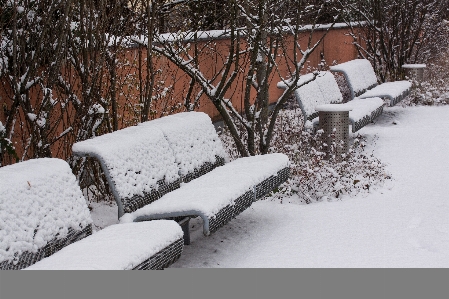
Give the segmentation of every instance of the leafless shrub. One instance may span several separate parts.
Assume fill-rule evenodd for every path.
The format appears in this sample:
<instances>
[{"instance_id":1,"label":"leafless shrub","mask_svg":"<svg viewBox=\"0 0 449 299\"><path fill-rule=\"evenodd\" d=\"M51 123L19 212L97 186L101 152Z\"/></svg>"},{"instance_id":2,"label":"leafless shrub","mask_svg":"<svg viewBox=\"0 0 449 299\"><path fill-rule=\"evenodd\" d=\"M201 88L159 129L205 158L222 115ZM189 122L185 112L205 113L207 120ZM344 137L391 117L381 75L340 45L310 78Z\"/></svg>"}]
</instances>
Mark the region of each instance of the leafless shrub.
<instances>
[{"instance_id":1,"label":"leafless shrub","mask_svg":"<svg viewBox=\"0 0 449 299\"><path fill-rule=\"evenodd\" d=\"M440 52L447 48L448 44L446 19L449 5L449 1L429 0L395 0L361 1L341 1L346 11L346 19L349 24L358 24L357 28L353 27L352 34L360 56L370 60L381 82L404 79L403 64L412 63L426 63L430 60L435 59Z\"/></svg>"},{"instance_id":2,"label":"leafless shrub","mask_svg":"<svg viewBox=\"0 0 449 299\"><path fill-rule=\"evenodd\" d=\"M272 193L270 199L281 202L296 195L302 203L311 203L325 200L332 201L338 200L345 196L355 196L359 194L365 194L381 186L391 178L384 164L371 154L366 152L366 139L359 135L353 139L348 153L340 162L336 162L332 149L328 152L327 145L323 144L320 131L316 134L312 134L311 128L304 128L302 114L299 110L283 110L278 119L270 152L279 152L288 155L291 162L291 178ZM225 130L221 138L232 158L236 158L236 152L229 140L229 134ZM335 149L340 144L337 139L331 146Z\"/></svg>"},{"instance_id":3,"label":"leafless shrub","mask_svg":"<svg viewBox=\"0 0 449 299\"><path fill-rule=\"evenodd\" d=\"M414 82L415 87L412 91L411 95L404 101L404 105L449 105L449 52L444 50L438 58L428 63L425 69L424 82Z\"/></svg>"}]
</instances>

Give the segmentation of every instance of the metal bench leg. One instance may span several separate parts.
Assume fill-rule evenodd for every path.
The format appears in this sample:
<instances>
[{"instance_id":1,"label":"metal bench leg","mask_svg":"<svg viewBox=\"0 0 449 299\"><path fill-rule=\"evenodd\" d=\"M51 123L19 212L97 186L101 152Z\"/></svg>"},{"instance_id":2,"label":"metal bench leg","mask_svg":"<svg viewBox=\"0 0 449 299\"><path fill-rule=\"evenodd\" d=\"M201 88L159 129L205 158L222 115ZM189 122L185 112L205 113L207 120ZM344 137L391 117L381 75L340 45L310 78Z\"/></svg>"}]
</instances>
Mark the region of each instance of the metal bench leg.
<instances>
[{"instance_id":1,"label":"metal bench leg","mask_svg":"<svg viewBox=\"0 0 449 299\"><path fill-rule=\"evenodd\" d=\"M182 219L179 223L182 229L184 234L183 237L184 241L184 245L190 245L190 234L189 227L190 217L185 217L187 218Z\"/></svg>"}]
</instances>

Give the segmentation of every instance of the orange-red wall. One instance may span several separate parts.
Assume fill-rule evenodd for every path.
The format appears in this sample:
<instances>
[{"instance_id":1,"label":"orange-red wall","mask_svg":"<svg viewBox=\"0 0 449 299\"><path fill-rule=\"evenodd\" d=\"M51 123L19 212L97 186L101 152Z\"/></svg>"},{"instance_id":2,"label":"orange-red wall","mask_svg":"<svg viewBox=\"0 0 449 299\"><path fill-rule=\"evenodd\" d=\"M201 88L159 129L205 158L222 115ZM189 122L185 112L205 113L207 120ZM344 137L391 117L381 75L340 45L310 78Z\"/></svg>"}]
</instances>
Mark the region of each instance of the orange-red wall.
<instances>
[{"instance_id":1,"label":"orange-red wall","mask_svg":"<svg viewBox=\"0 0 449 299\"><path fill-rule=\"evenodd\" d=\"M327 64L340 63L351 60L357 57L357 52L352 43L352 37L348 35L349 28L335 28L330 31L315 51L310 56L306 66L303 70L304 73L317 68L323 56ZM171 91L163 98L155 102L153 110L170 112L177 103L182 103L187 92L190 80L182 71L178 69L165 58L160 57L155 60L156 68L162 70L157 79L159 86L159 90L155 90L155 94L160 94L160 88L172 86ZM206 77L210 78L214 74L222 67L229 45L229 40L222 39L213 42L214 51L204 51L199 60L200 68ZM125 127L136 121L132 113L133 105L138 105L139 89L124 88L119 101L121 119L119 123L119 128ZM120 77L135 72L140 50L143 58L146 58L146 48L128 48L123 55L131 64L117 70ZM241 73L226 95L234 104L237 109L243 107L244 78L245 74ZM207 98L202 96L198 110L206 113L216 120L220 118L217 110ZM275 102L282 92L276 85L280 80L278 72L274 72L270 80L270 86L269 93L271 102ZM6 99L5 90L0 86L0 121L5 122L4 107L10 104ZM56 143L52 149L52 153L56 156L63 158L70 154L70 146L61 151L61 143ZM281 54L278 58L279 72L285 77L288 73L284 57ZM298 39L303 49L307 44L310 32L306 31L299 35ZM14 140L23 140L15 144L19 147L23 144L24 136L19 136L21 131L16 125ZM323 35L325 31L314 31L313 41L317 41ZM74 118L74 112L66 113L65 118ZM77 79L73 78L73 74L67 73L72 79L72 84L76 84ZM291 35L287 40L287 45L291 45L293 40ZM198 44L199 48L208 41L203 41ZM108 84L104 83L104 89L108 89ZM61 132L65 129L62 124L60 128ZM34 97L41 91L36 90ZM160 113L151 117L160 117ZM22 150L18 148L19 155ZM66 140L61 142L70 142Z\"/></svg>"}]
</instances>

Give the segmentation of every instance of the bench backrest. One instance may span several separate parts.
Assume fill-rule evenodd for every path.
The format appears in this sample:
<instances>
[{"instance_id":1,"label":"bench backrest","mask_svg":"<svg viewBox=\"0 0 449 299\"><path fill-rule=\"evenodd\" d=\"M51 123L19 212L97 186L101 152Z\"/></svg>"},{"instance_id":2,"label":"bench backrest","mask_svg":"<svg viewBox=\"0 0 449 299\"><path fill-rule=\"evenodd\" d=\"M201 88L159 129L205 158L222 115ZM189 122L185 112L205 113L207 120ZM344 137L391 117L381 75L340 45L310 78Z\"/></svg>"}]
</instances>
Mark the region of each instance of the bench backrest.
<instances>
[{"instance_id":1,"label":"bench backrest","mask_svg":"<svg viewBox=\"0 0 449 299\"><path fill-rule=\"evenodd\" d=\"M187 112L172 115L151 121L139 124L139 126L156 126L162 131L172 150L183 182L188 182L210 171L216 167L224 164L227 159L226 153L210 118L207 114L199 112Z\"/></svg>"},{"instance_id":2,"label":"bench backrest","mask_svg":"<svg viewBox=\"0 0 449 299\"><path fill-rule=\"evenodd\" d=\"M69 166L65 161L58 159L43 158L26 161L0 168L0 269L21 269L29 266L59 250L64 247L92 233L92 220L85 199Z\"/></svg>"},{"instance_id":3,"label":"bench backrest","mask_svg":"<svg viewBox=\"0 0 449 299\"><path fill-rule=\"evenodd\" d=\"M72 149L75 155L82 156L91 156L97 158L101 164L118 205L120 218L124 213L132 212L158 199L167 193L180 187L181 182L187 182L208 172L216 167L224 164L227 157L209 116L199 112L189 112L168 116L114 132L74 144Z\"/></svg>"},{"instance_id":4,"label":"bench backrest","mask_svg":"<svg viewBox=\"0 0 449 299\"><path fill-rule=\"evenodd\" d=\"M334 76L329 72L321 72L317 73L311 73L301 76L297 86L303 85L295 90L295 96L304 116L304 121L311 120L319 115L315 109L315 107L325 104L341 103L343 101L343 97ZM285 88L285 84L279 83L277 87ZM304 85L303 86L304 82L309 82Z\"/></svg>"},{"instance_id":5,"label":"bench backrest","mask_svg":"<svg viewBox=\"0 0 449 299\"><path fill-rule=\"evenodd\" d=\"M371 64L368 60L364 59L356 59L347 62L330 67L331 72L339 72L343 73L346 79L348 85L351 91L352 99L364 93L377 85L377 77Z\"/></svg>"}]
</instances>

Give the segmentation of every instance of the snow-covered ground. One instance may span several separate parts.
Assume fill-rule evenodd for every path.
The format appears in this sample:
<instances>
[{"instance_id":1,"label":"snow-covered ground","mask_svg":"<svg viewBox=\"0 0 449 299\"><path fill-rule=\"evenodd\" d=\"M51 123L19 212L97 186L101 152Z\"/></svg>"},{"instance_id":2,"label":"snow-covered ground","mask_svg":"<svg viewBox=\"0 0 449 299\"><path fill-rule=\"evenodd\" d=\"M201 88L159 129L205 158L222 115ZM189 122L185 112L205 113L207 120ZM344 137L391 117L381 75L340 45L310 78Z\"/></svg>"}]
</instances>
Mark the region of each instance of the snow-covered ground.
<instances>
[{"instance_id":1,"label":"snow-covered ground","mask_svg":"<svg viewBox=\"0 0 449 299\"><path fill-rule=\"evenodd\" d=\"M441 107L403 107L386 108L376 122L365 127L358 132L367 137L369 145L368 151L373 151L375 156L388 165L387 169L394 179L367 196L345 197L340 201L315 203L310 205L300 204L293 198L282 203L266 200L257 202L231 222L209 237L203 236L199 218L191 221L191 245L186 246L180 260L171 267L218 267L247 268L270 267L449 267L449 106ZM115 206L94 205L92 213L95 222L102 226L116 222L117 212Z\"/></svg>"}]
</instances>

